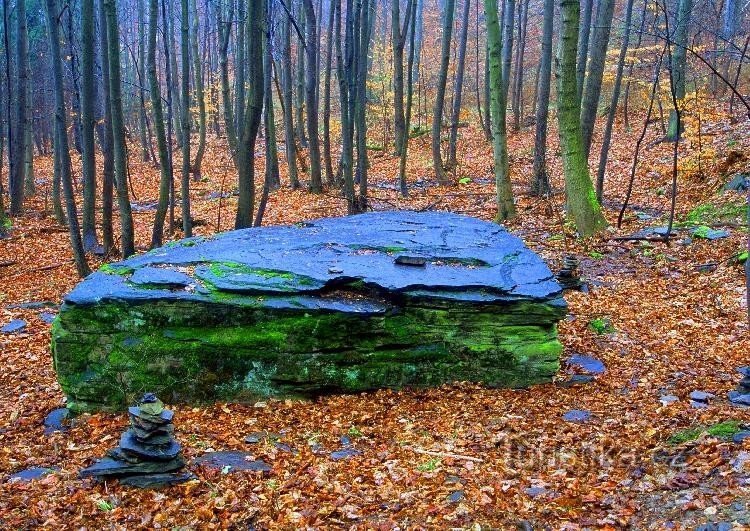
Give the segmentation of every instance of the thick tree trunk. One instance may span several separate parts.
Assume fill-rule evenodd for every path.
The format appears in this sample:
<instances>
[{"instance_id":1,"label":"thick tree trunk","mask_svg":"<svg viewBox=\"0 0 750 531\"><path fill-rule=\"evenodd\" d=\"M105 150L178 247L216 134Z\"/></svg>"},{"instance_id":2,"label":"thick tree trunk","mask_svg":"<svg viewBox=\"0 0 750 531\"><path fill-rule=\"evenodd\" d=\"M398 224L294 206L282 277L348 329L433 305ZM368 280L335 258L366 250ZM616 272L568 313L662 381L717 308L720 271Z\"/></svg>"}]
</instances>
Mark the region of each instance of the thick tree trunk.
<instances>
[{"instance_id":1,"label":"thick tree trunk","mask_svg":"<svg viewBox=\"0 0 750 531\"><path fill-rule=\"evenodd\" d=\"M580 8L578 0L560 0L561 22L557 98L559 132L566 186L568 212L574 220L580 236L587 237L606 227L606 222L601 212L590 176L583 146L580 119L580 107L577 96L576 73L576 50L578 37Z\"/></svg>"},{"instance_id":2,"label":"thick tree trunk","mask_svg":"<svg viewBox=\"0 0 750 531\"><path fill-rule=\"evenodd\" d=\"M442 124L445 94L450 56L450 51L455 5L455 0L446 0L445 5L443 20L441 48L441 60L436 89L437 90L433 113L432 130L432 155L435 174L437 179L440 184L449 184L449 179L444 169L441 151L442 129Z\"/></svg>"},{"instance_id":3,"label":"thick tree trunk","mask_svg":"<svg viewBox=\"0 0 750 531\"><path fill-rule=\"evenodd\" d=\"M249 85L246 108L244 112L244 119L238 147L238 185L239 193L235 225L236 229L252 227L255 198L254 181L255 144L260 123L264 98L263 48L262 44L266 9L266 0L256 0L249 3L248 22L246 34L248 57Z\"/></svg>"},{"instance_id":4,"label":"thick tree trunk","mask_svg":"<svg viewBox=\"0 0 750 531\"><path fill-rule=\"evenodd\" d=\"M515 216L515 208L512 187L509 174L507 143L506 122L507 93L502 74L503 44L503 37L495 0L484 0L485 14L487 25L487 37L490 79L490 105L494 167L496 190L496 202L497 208L496 221L500 222Z\"/></svg>"}]
</instances>

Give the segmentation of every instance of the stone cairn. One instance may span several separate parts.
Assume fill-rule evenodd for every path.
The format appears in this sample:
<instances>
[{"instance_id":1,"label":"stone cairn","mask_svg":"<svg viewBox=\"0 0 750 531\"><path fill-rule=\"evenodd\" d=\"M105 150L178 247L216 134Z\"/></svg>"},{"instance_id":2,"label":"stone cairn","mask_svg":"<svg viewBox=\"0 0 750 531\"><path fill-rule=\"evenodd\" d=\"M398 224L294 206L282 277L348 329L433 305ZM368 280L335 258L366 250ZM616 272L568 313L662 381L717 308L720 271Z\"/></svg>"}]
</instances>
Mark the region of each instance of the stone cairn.
<instances>
[{"instance_id":1,"label":"stone cairn","mask_svg":"<svg viewBox=\"0 0 750 531\"><path fill-rule=\"evenodd\" d=\"M177 472L186 465L181 453L181 445L174 439L173 412L165 408L162 402L152 393L147 393L142 398L138 406L129 408L130 426L122 435L119 446L108 452L107 457L80 471L79 478L93 477L102 480L116 477L123 484L139 487L152 487L165 486L180 483L193 478L193 474Z\"/></svg>"},{"instance_id":2,"label":"stone cairn","mask_svg":"<svg viewBox=\"0 0 750 531\"><path fill-rule=\"evenodd\" d=\"M738 370L743 377L735 390L729 392L728 397L733 404L744 406L750 406L750 366L746 366L744 367L740 367Z\"/></svg>"}]
</instances>

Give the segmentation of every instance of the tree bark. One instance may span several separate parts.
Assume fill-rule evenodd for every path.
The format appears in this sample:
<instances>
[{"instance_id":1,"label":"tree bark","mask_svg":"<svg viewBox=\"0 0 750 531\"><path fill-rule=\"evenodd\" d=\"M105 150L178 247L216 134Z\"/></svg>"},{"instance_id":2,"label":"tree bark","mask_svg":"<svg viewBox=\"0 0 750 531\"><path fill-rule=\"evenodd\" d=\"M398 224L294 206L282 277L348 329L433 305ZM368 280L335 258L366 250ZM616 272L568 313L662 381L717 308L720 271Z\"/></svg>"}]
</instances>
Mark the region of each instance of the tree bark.
<instances>
[{"instance_id":1,"label":"tree bark","mask_svg":"<svg viewBox=\"0 0 750 531\"><path fill-rule=\"evenodd\" d=\"M674 84L675 93L678 103L681 103L685 96L686 62L687 44L691 13L693 6L693 0L679 0L677 17L677 21L673 37L669 36L673 41L674 45L674 49L670 66ZM669 123L667 134L667 138L673 141L677 140L681 134L681 128L678 128L678 113L674 110L670 110Z\"/></svg>"},{"instance_id":2,"label":"tree bark","mask_svg":"<svg viewBox=\"0 0 750 531\"><path fill-rule=\"evenodd\" d=\"M432 130L432 152L433 164L436 177L439 183L443 185L448 184L449 180L444 168L441 152L442 121L449 62L450 58L450 50L455 4L455 0L446 0L444 12L441 45L441 60L436 89L437 90L433 113Z\"/></svg>"},{"instance_id":3,"label":"tree bark","mask_svg":"<svg viewBox=\"0 0 750 531\"><path fill-rule=\"evenodd\" d=\"M460 116L465 65L466 50L470 9L470 0L464 0L464 7L462 15L462 26L459 38L459 44L454 83L453 108L451 114L451 118L447 168L454 169L457 164L456 156L457 146L457 138Z\"/></svg>"},{"instance_id":4,"label":"tree bark","mask_svg":"<svg viewBox=\"0 0 750 531\"><path fill-rule=\"evenodd\" d=\"M606 222L601 212L591 180L583 146L580 118L580 107L577 96L576 73L576 51L578 37L580 8L578 0L560 0L561 20L557 99L559 132L565 178L568 212L574 220L580 236L587 237L606 227Z\"/></svg>"},{"instance_id":5,"label":"tree bark","mask_svg":"<svg viewBox=\"0 0 750 531\"><path fill-rule=\"evenodd\" d=\"M512 187L509 174L506 125L505 117L507 104L507 93L502 74L503 44L503 37L498 15L496 0L484 0L485 12L487 27L487 37L490 79L490 106L493 154L496 191L496 202L497 208L496 221L500 222L515 216L515 208Z\"/></svg>"},{"instance_id":6,"label":"tree bark","mask_svg":"<svg viewBox=\"0 0 750 531\"><path fill-rule=\"evenodd\" d=\"M539 78L537 86L535 136L533 170L531 188L532 194L539 196L547 195L551 190L548 175L546 169L546 148L551 76L553 27L554 17L554 0L544 0L544 8L542 38L542 48L540 56L540 63Z\"/></svg>"},{"instance_id":7,"label":"tree bark","mask_svg":"<svg viewBox=\"0 0 750 531\"><path fill-rule=\"evenodd\" d=\"M305 95L307 127L308 131L310 160L310 192L317 194L322 193L322 185L320 157L320 145L318 133L318 67L318 50L315 44L317 40L317 31L316 16L312 0L303 0L305 12L306 30L306 39L307 45L305 49L307 69L305 73Z\"/></svg>"},{"instance_id":8,"label":"tree bark","mask_svg":"<svg viewBox=\"0 0 750 531\"><path fill-rule=\"evenodd\" d=\"M183 237L192 237L192 226L190 202L190 142L191 134L190 111L190 64L189 51L190 47L189 26L189 0L181 0L181 99L182 161L181 184L181 194Z\"/></svg>"},{"instance_id":9,"label":"tree bark","mask_svg":"<svg viewBox=\"0 0 750 531\"><path fill-rule=\"evenodd\" d=\"M28 42L26 12L26 0L17 0L16 5L17 28L16 37L16 73L14 131L9 153L10 165L9 185L10 205L10 214L14 216L20 214L23 209L24 191L24 174L25 142L27 114L27 100L28 94L27 90L28 76L26 66L28 62Z\"/></svg>"}]
</instances>

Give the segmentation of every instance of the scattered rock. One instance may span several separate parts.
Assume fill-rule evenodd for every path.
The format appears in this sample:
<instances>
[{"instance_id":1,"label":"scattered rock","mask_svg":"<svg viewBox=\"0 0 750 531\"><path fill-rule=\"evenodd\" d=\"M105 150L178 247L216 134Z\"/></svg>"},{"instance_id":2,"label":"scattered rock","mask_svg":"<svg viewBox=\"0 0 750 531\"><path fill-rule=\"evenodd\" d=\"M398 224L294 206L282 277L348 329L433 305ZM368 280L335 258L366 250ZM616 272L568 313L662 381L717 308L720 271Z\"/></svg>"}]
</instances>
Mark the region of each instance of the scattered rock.
<instances>
[{"instance_id":1,"label":"scattered rock","mask_svg":"<svg viewBox=\"0 0 750 531\"><path fill-rule=\"evenodd\" d=\"M8 482L12 483L17 482L28 482L40 479L59 470L55 468L39 467L32 467L12 474L8 479Z\"/></svg>"},{"instance_id":2,"label":"scattered rock","mask_svg":"<svg viewBox=\"0 0 750 531\"><path fill-rule=\"evenodd\" d=\"M464 497L464 491L462 490L457 490L452 492L452 493L448 495L447 499L449 503L457 503L461 501Z\"/></svg>"},{"instance_id":3,"label":"scattered rock","mask_svg":"<svg viewBox=\"0 0 750 531\"><path fill-rule=\"evenodd\" d=\"M732 179L724 185L722 191L731 191L742 192L747 191L750 187L750 177L746 174L739 173L734 175Z\"/></svg>"},{"instance_id":4,"label":"scattered rock","mask_svg":"<svg viewBox=\"0 0 750 531\"><path fill-rule=\"evenodd\" d=\"M715 240L729 237L730 235L729 231L721 229L712 229L706 226L701 226L694 229L691 232L694 237L709 240Z\"/></svg>"},{"instance_id":5,"label":"scattered rock","mask_svg":"<svg viewBox=\"0 0 750 531\"><path fill-rule=\"evenodd\" d=\"M282 437L280 434L264 431L252 433L245 437L244 441L249 444L256 444L262 442L276 442L282 439Z\"/></svg>"},{"instance_id":6,"label":"scattered rock","mask_svg":"<svg viewBox=\"0 0 750 531\"><path fill-rule=\"evenodd\" d=\"M20 319L13 319L8 323L1 328L0 329L1 333L9 334L21 332L26 328L27 324L26 320Z\"/></svg>"},{"instance_id":7,"label":"scattered rock","mask_svg":"<svg viewBox=\"0 0 750 531\"><path fill-rule=\"evenodd\" d=\"M524 490L525 493L532 498L536 498L536 497L544 495L547 493L547 489L544 487L530 487Z\"/></svg>"},{"instance_id":8,"label":"scattered rock","mask_svg":"<svg viewBox=\"0 0 750 531\"><path fill-rule=\"evenodd\" d=\"M7 309L41 309L45 308L56 309L60 306L56 303L51 301L32 301L28 302L13 304L6 306Z\"/></svg>"},{"instance_id":9,"label":"scattered rock","mask_svg":"<svg viewBox=\"0 0 750 531\"><path fill-rule=\"evenodd\" d=\"M119 446L109 452L107 457L80 471L79 478L94 477L101 480L111 477L120 478L128 477L127 484L147 487L164 486L191 479L189 474L168 474L184 468L185 462L181 455L181 447L173 438L174 429L172 424L173 412L164 408L162 403L153 393L147 393L142 398L138 407L129 407L130 427L121 437Z\"/></svg>"},{"instance_id":10,"label":"scattered rock","mask_svg":"<svg viewBox=\"0 0 750 531\"><path fill-rule=\"evenodd\" d=\"M246 452L240 451L216 451L212 452L208 452L194 459L193 464L197 466L204 466L208 468L220 470L224 473L239 471L269 472L272 468L269 464L261 460L254 459L253 455Z\"/></svg>"},{"instance_id":11,"label":"scattered rock","mask_svg":"<svg viewBox=\"0 0 750 531\"><path fill-rule=\"evenodd\" d=\"M739 431L733 435L733 442L739 444L740 444L744 441L750 439L750 431Z\"/></svg>"},{"instance_id":12,"label":"scattered rock","mask_svg":"<svg viewBox=\"0 0 750 531\"><path fill-rule=\"evenodd\" d=\"M591 374L601 374L605 372L606 368L603 362L593 357L581 354L574 354L568 362L571 366L579 368Z\"/></svg>"},{"instance_id":13,"label":"scattered rock","mask_svg":"<svg viewBox=\"0 0 750 531\"><path fill-rule=\"evenodd\" d=\"M659 399L663 406L666 406L679 401L679 397L678 397L674 395L662 395Z\"/></svg>"},{"instance_id":14,"label":"scattered rock","mask_svg":"<svg viewBox=\"0 0 750 531\"><path fill-rule=\"evenodd\" d=\"M70 427L70 411L66 408L57 408L48 413L43 422L45 435L50 435L55 432L66 432Z\"/></svg>"},{"instance_id":15,"label":"scattered rock","mask_svg":"<svg viewBox=\"0 0 750 531\"><path fill-rule=\"evenodd\" d=\"M571 410L563 415L563 419L566 421L576 423L584 423L589 421L591 417L591 413L586 410Z\"/></svg>"},{"instance_id":16,"label":"scattered rock","mask_svg":"<svg viewBox=\"0 0 750 531\"><path fill-rule=\"evenodd\" d=\"M576 374L571 376L565 380L557 381L556 384L560 387L572 387L578 385L584 385L593 382L596 378L592 375L580 375Z\"/></svg>"},{"instance_id":17,"label":"scattered rock","mask_svg":"<svg viewBox=\"0 0 750 531\"><path fill-rule=\"evenodd\" d=\"M344 448L339 450L338 450L331 453L330 456L332 459L337 460L348 459L346 458L357 456L362 454L362 452L356 449L352 448Z\"/></svg>"},{"instance_id":18,"label":"scattered rock","mask_svg":"<svg viewBox=\"0 0 750 531\"><path fill-rule=\"evenodd\" d=\"M697 390L691 392L689 396L690 399L697 402L705 403L707 404L711 399L715 397L715 395L711 393Z\"/></svg>"},{"instance_id":19,"label":"scattered rock","mask_svg":"<svg viewBox=\"0 0 750 531\"><path fill-rule=\"evenodd\" d=\"M44 322L48 324L52 324L56 316L56 314L49 312L41 312L39 315L40 319Z\"/></svg>"}]
</instances>

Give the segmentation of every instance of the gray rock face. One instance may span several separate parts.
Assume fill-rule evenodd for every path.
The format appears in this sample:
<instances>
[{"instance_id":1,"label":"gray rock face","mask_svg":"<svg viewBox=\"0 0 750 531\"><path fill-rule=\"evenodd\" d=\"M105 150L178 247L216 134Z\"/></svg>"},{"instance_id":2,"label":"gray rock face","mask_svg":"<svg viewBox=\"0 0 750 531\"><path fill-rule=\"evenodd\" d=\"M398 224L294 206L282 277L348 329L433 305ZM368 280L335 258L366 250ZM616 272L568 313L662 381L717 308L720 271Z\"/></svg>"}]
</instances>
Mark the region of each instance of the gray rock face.
<instances>
[{"instance_id":1,"label":"gray rock face","mask_svg":"<svg viewBox=\"0 0 750 531\"><path fill-rule=\"evenodd\" d=\"M384 387L425 386L458 380L478 381L495 386L522 386L550 380L558 368L560 348L555 325L567 310L558 284L543 261L501 226L462 216L444 213L385 212L319 220L286 227L266 227L228 232L209 238L190 238L105 267L85 279L66 298L53 328L53 351L59 379L73 409L118 409L145 391L155 391L172 402L255 399L264 396L298 396L334 391L353 392Z\"/></svg>"}]
</instances>

